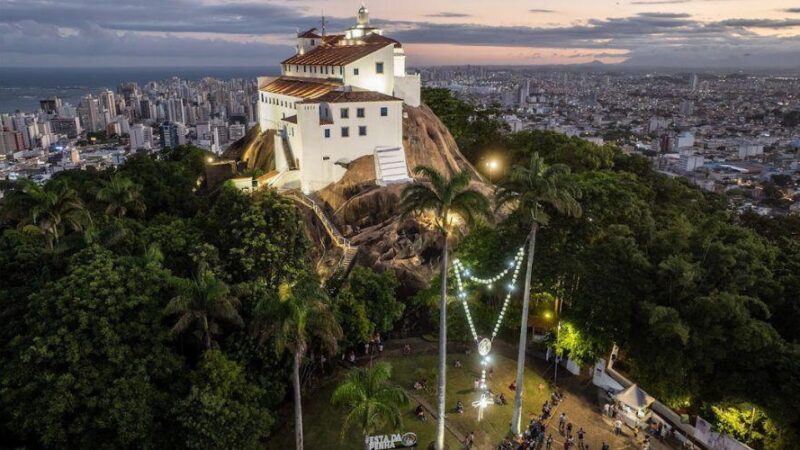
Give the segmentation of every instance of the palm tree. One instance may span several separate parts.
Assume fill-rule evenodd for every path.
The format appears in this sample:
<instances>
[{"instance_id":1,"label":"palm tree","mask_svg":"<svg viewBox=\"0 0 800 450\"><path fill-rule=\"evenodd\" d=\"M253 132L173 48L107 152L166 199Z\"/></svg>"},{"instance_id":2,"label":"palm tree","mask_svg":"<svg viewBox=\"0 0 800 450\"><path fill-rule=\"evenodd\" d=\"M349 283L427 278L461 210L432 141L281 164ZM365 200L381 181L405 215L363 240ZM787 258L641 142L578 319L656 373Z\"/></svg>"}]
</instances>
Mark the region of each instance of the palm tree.
<instances>
[{"instance_id":1,"label":"palm tree","mask_svg":"<svg viewBox=\"0 0 800 450\"><path fill-rule=\"evenodd\" d=\"M98 191L97 196L98 200L107 204L105 213L109 215L115 215L118 217L122 217L126 215L128 211L132 211L138 214L144 213L146 206L143 200L142 191L142 187L128 178L124 177L119 174L115 174L110 181L105 182L103 187Z\"/></svg>"},{"instance_id":2,"label":"palm tree","mask_svg":"<svg viewBox=\"0 0 800 450\"><path fill-rule=\"evenodd\" d=\"M357 426L364 435L368 436L388 424L394 429L398 429L402 424L402 414L400 408L409 404L408 397L403 389L393 386L388 381L391 376L392 367L389 363L381 362L369 368L361 368L350 371L346 378L336 389L332 395L331 401L334 406L346 406L349 411L346 416L341 432L342 438L351 427Z\"/></svg>"},{"instance_id":3,"label":"palm tree","mask_svg":"<svg viewBox=\"0 0 800 450\"><path fill-rule=\"evenodd\" d=\"M174 282L179 294L171 299L165 308L164 313L169 316L178 315L178 319L171 329L172 334L180 334L193 325L198 327L197 333L202 340L206 351L212 347L213 335L219 332L217 321L225 321L240 326L244 323L237 310L239 303L238 299L230 295L230 290L224 282L216 278L210 271L200 270L197 276L193 279L177 278Z\"/></svg>"},{"instance_id":4,"label":"palm tree","mask_svg":"<svg viewBox=\"0 0 800 450\"><path fill-rule=\"evenodd\" d=\"M68 187L65 183L55 181L44 187L31 182L25 183L19 194L10 199L10 205L22 218L19 224L23 231L43 236L48 249L52 250L55 244L62 237L67 229L74 231L82 231L91 221L89 214L75 190Z\"/></svg>"},{"instance_id":5,"label":"palm tree","mask_svg":"<svg viewBox=\"0 0 800 450\"><path fill-rule=\"evenodd\" d=\"M517 384L512 421L512 432L516 434L520 433L522 392L527 338L527 322L529 309L532 269L537 233L540 227L547 225L550 219L545 207L549 206L559 213L573 217L581 216L581 206L577 200L580 196L580 190L566 177L570 172L569 167L563 164L549 165L535 152L527 166L515 165L511 169L508 177L500 183L496 196L497 208L506 206L512 209L512 215L530 228L528 239L528 253L522 315L520 329L520 339L517 366Z\"/></svg>"},{"instance_id":6,"label":"palm tree","mask_svg":"<svg viewBox=\"0 0 800 450\"><path fill-rule=\"evenodd\" d=\"M444 448L445 422L446 349L447 339L446 302L448 262L448 234L455 220L462 220L465 225L472 225L481 217L489 216L489 202L485 196L476 190L469 189L470 174L465 171L454 174L449 180L435 169L427 166L419 166L414 169L415 175L423 177L427 182L411 184L402 191L401 210L403 215L414 214L419 215L424 213L433 214L434 221L443 241L440 273L441 283L439 345L439 365L436 445L436 449L440 450Z\"/></svg>"},{"instance_id":7,"label":"palm tree","mask_svg":"<svg viewBox=\"0 0 800 450\"><path fill-rule=\"evenodd\" d=\"M303 450L303 427L300 370L303 357L314 340L330 353L336 352L337 342L342 336L342 330L330 305L327 294L316 279L309 274L301 274L293 284L283 284L279 287L278 301L260 303L256 309L256 325L255 330L262 344L269 338L274 338L274 350L280 353L287 350L291 352L293 357L292 383L294 392L294 402L296 445L297 450Z\"/></svg>"}]
</instances>

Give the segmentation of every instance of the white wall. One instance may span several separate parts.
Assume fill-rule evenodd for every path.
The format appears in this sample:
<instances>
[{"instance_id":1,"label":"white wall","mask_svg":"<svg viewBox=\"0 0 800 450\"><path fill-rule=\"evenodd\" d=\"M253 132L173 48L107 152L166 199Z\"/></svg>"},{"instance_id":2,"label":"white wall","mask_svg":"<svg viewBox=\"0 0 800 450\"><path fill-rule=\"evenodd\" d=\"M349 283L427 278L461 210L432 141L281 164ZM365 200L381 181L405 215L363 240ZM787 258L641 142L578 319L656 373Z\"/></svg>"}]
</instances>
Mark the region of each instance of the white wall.
<instances>
[{"instance_id":1,"label":"white wall","mask_svg":"<svg viewBox=\"0 0 800 450\"><path fill-rule=\"evenodd\" d=\"M421 103L421 82L419 74L414 75L396 76L394 78L394 90L393 95L404 100L407 105L414 107L418 107Z\"/></svg>"},{"instance_id":2,"label":"white wall","mask_svg":"<svg viewBox=\"0 0 800 450\"><path fill-rule=\"evenodd\" d=\"M402 101L388 101L386 102L365 102L322 104L301 104L298 113L298 121L301 132L303 149L300 163L303 189L307 192L319 190L332 182L338 181L345 174L345 169L335 163L341 160L351 161L361 156L373 154L375 147L381 146L392 147L402 147ZM320 107L331 109L333 125L320 125L319 118ZM349 118L345 119L340 118L340 108L349 108ZM365 118L357 118L357 108L365 108ZM341 127L349 127L349 137L341 137ZM367 136L359 136L359 126L367 126ZM384 118L380 114L380 107L388 107L388 115ZM324 129L330 129L330 138L324 138Z\"/></svg>"},{"instance_id":3,"label":"white wall","mask_svg":"<svg viewBox=\"0 0 800 450\"><path fill-rule=\"evenodd\" d=\"M367 90L380 92L389 95L393 95L394 85L394 49L393 44L387 44L387 46L345 66L343 82L347 85L350 85ZM383 74L376 74L376 62L383 62ZM360 75L354 75L354 69L358 69Z\"/></svg>"},{"instance_id":4,"label":"white wall","mask_svg":"<svg viewBox=\"0 0 800 450\"><path fill-rule=\"evenodd\" d=\"M287 123L280 120L285 117L289 117L296 114L296 105L301 99L296 97L278 94L263 91L259 91L258 106L258 117L262 132L268 129L279 130Z\"/></svg>"},{"instance_id":5,"label":"white wall","mask_svg":"<svg viewBox=\"0 0 800 450\"><path fill-rule=\"evenodd\" d=\"M404 50L402 47L393 49L394 57L394 72L393 72L396 77L401 77L406 75L405 58L405 54Z\"/></svg>"},{"instance_id":6,"label":"white wall","mask_svg":"<svg viewBox=\"0 0 800 450\"><path fill-rule=\"evenodd\" d=\"M306 65L284 64L282 67L282 73L286 76L322 79L332 79L341 80L344 74L344 69L340 66L326 66Z\"/></svg>"}]
</instances>

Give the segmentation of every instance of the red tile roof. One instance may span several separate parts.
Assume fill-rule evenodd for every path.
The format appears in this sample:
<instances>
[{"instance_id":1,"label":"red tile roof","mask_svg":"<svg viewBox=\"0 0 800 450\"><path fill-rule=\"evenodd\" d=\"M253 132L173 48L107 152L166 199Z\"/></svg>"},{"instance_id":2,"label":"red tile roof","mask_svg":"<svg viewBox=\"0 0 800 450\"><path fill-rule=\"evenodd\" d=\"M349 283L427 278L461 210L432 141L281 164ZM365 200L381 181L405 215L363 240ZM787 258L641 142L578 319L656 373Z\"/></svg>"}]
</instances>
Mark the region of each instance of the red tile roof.
<instances>
[{"instance_id":1,"label":"red tile roof","mask_svg":"<svg viewBox=\"0 0 800 450\"><path fill-rule=\"evenodd\" d=\"M262 91L307 99L313 99L324 95L331 91L341 87L340 83L333 82L320 79L306 78L280 77L260 88Z\"/></svg>"},{"instance_id":2,"label":"red tile roof","mask_svg":"<svg viewBox=\"0 0 800 450\"><path fill-rule=\"evenodd\" d=\"M364 57L391 44L387 42L374 42L354 45L322 45L304 54L297 54L283 61L282 64L303 65L321 65L338 66L348 64Z\"/></svg>"},{"instance_id":3,"label":"red tile roof","mask_svg":"<svg viewBox=\"0 0 800 450\"><path fill-rule=\"evenodd\" d=\"M318 30L316 28L312 28L302 33L299 33L298 36L300 38L321 38L321 36L315 32Z\"/></svg>"},{"instance_id":4,"label":"red tile roof","mask_svg":"<svg viewBox=\"0 0 800 450\"><path fill-rule=\"evenodd\" d=\"M402 99L384 94L379 92L369 91L348 91L334 90L313 99L304 100L300 103L339 103L362 102L395 101L402 101Z\"/></svg>"},{"instance_id":5,"label":"red tile roof","mask_svg":"<svg viewBox=\"0 0 800 450\"><path fill-rule=\"evenodd\" d=\"M366 36L363 40L368 43L376 43L393 44L395 48L402 48L402 44L398 41L388 37L373 33Z\"/></svg>"}]
</instances>

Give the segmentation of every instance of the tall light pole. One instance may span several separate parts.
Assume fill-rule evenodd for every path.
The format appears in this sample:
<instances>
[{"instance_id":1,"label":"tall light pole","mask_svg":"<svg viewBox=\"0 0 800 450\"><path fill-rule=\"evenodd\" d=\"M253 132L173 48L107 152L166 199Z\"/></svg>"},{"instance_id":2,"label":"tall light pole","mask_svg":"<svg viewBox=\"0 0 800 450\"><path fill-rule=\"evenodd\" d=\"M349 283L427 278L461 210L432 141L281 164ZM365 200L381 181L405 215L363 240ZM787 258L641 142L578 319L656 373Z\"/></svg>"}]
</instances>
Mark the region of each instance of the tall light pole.
<instances>
[{"instance_id":1,"label":"tall light pole","mask_svg":"<svg viewBox=\"0 0 800 450\"><path fill-rule=\"evenodd\" d=\"M556 346L554 346L554 385L557 385L557 378L559 358L558 354L557 345L558 339L560 335L561 321L560 316L562 304L562 299L556 298L555 310L558 317L556 336Z\"/></svg>"}]
</instances>

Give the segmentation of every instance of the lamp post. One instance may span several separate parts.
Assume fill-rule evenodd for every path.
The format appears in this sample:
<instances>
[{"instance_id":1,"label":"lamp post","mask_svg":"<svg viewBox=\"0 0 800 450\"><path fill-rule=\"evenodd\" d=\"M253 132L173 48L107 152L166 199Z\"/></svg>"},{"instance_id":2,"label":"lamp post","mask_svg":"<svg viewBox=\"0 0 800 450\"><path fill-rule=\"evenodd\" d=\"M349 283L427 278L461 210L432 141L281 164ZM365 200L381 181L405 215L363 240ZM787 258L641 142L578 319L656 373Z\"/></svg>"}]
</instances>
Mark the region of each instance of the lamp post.
<instances>
[{"instance_id":1,"label":"lamp post","mask_svg":"<svg viewBox=\"0 0 800 450\"><path fill-rule=\"evenodd\" d=\"M494 175L500 167L500 164L497 159L488 159L485 164L487 171L489 175L489 179L494 185L495 179Z\"/></svg>"}]
</instances>

